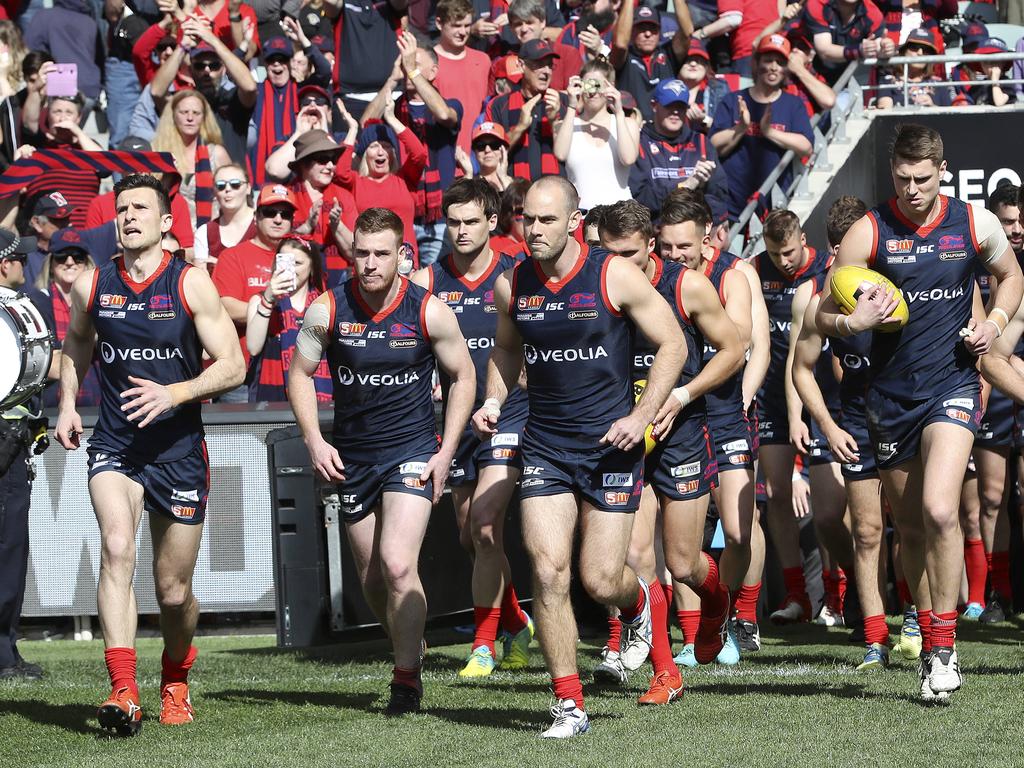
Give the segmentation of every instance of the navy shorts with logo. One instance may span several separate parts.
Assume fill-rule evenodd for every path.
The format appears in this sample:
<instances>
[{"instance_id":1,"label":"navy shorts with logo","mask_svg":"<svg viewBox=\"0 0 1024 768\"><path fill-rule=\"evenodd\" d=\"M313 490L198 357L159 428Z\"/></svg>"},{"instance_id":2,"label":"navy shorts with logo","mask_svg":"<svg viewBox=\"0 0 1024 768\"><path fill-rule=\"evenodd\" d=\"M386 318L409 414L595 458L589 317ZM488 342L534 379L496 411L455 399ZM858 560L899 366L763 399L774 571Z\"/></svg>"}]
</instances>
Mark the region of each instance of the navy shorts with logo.
<instances>
[{"instance_id":1,"label":"navy shorts with logo","mask_svg":"<svg viewBox=\"0 0 1024 768\"><path fill-rule=\"evenodd\" d=\"M587 450L570 450L551 445L541 437L531 436L528 431L523 437L522 456L523 469L520 484L520 499L570 493L577 494L598 509L604 511L634 513L638 508L643 487L644 447L642 442L629 451L623 451L613 446L601 446Z\"/></svg>"},{"instance_id":2,"label":"navy shorts with logo","mask_svg":"<svg viewBox=\"0 0 1024 768\"><path fill-rule=\"evenodd\" d=\"M941 396L917 401L891 398L873 389L869 389L866 398L868 429L874 447L878 469L890 469L915 457L919 452L921 436L924 428L933 423L955 423L975 435L982 418L979 385L974 383L965 385L961 384Z\"/></svg>"},{"instance_id":3,"label":"navy shorts with logo","mask_svg":"<svg viewBox=\"0 0 1024 768\"><path fill-rule=\"evenodd\" d=\"M116 472L125 476L142 486L144 490L143 506L146 511L158 513L176 522L188 525L196 525L204 523L210 482L209 462L205 439L187 455L174 461L157 463L139 462L125 456L90 448L88 452L88 474L89 480L103 472Z\"/></svg>"},{"instance_id":4,"label":"navy shorts with logo","mask_svg":"<svg viewBox=\"0 0 1024 768\"><path fill-rule=\"evenodd\" d=\"M1001 392L993 388L989 397L986 409L976 435L975 442L976 446L987 448L1008 448L1014 446L1014 404L1012 400Z\"/></svg>"},{"instance_id":5,"label":"navy shorts with logo","mask_svg":"<svg viewBox=\"0 0 1024 768\"><path fill-rule=\"evenodd\" d=\"M345 461L344 473L346 480L337 484L343 518L346 523L353 524L365 518L379 505L385 492L400 492L429 499L433 498L433 480L423 482L419 478L435 451L399 456L373 464L363 464Z\"/></svg>"},{"instance_id":6,"label":"navy shorts with logo","mask_svg":"<svg viewBox=\"0 0 1024 768\"><path fill-rule=\"evenodd\" d=\"M756 429L745 413L738 411L734 414L708 415L708 421L712 442L715 448L719 473L732 470L753 470L756 459Z\"/></svg>"},{"instance_id":7,"label":"navy shorts with logo","mask_svg":"<svg viewBox=\"0 0 1024 768\"><path fill-rule=\"evenodd\" d=\"M476 483L481 468L491 465L507 466L520 470L522 466L522 436L527 414L523 413L520 417L508 422L499 419L498 432L487 441L481 441L470 428L464 432L454 455L448 480L450 486L460 486Z\"/></svg>"},{"instance_id":8,"label":"navy shorts with logo","mask_svg":"<svg viewBox=\"0 0 1024 768\"><path fill-rule=\"evenodd\" d=\"M758 409L758 421L757 425L759 446L774 445L790 445L790 427L787 413L784 406L780 409L763 407L759 400ZM835 461L823 432L814 420L804 416L810 436L810 445L808 450L809 460L809 465L814 466L829 464Z\"/></svg>"},{"instance_id":9,"label":"navy shorts with logo","mask_svg":"<svg viewBox=\"0 0 1024 768\"><path fill-rule=\"evenodd\" d=\"M707 495L718 485L718 467L714 449L705 426L703 430L704 442L695 448L687 441L678 442L672 441L659 445L646 457L645 470L646 481L660 495L675 500L688 500L697 499Z\"/></svg>"},{"instance_id":10,"label":"navy shorts with logo","mask_svg":"<svg viewBox=\"0 0 1024 768\"><path fill-rule=\"evenodd\" d=\"M848 464L841 464L842 477L852 480L878 478L878 469L875 457L874 445L869 434L866 410L863 397L852 397L845 400L842 405L841 427L853 437L859 449L859 457L857 462Z\"/></svg>"}]
</instances>

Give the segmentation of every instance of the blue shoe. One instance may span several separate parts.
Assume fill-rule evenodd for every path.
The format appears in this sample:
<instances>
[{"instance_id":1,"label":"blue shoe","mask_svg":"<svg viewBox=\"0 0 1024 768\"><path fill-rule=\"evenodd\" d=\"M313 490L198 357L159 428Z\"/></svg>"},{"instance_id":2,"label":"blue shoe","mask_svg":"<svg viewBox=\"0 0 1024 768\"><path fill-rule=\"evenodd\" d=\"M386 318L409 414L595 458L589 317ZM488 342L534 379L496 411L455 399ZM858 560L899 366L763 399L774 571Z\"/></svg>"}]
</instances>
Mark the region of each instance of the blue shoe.
<instances>
[{"instance_id":1,"label":"blue shoe","mask_svg":"<svg viewBox=\"0 0 1024 768\"><path fill-rule=\"evenodd\" d=\"M693 668L697 667L699 664L696 659L694 652L694 644L691 643L684 645L683 649L674 657L673 661L678 665Z\"/></svg>"},{"instance_id":2,"label":"blue shoe","mask_svg":"<svg viewBox=\"0 0 1024 768\"><path fill-rule=\"evenodd\" d=\"M967 605L964 611L961 615L962 618L970 620L978 620L986 608L982 605L973 601Z\"/></svg>"},{"instance_id":3,"label":"blue shoe","mask_svg":"<svg viewBox=\"0 0 1024 768\"><path fill-rule=\"evenodd\" d=\"M889 666L889 650L887 646L878 643L874 643L868 646L862 663L855 668L859 671L881 668L885 668Z\"/></svg>"},{"instance_id":4,"label":"blue shoe","mask_svg":"<svg viewBox=\"0 0 1024 768\"><path fill-rule=\"evenodd\" d=\"M730 665L734 665L739 662L741 654L737 636L735 630L735 622L730 620L727 626L727 634L726 641L722 649L717 656L716 660L719 664Z\"/></svg>"}]
</instances>

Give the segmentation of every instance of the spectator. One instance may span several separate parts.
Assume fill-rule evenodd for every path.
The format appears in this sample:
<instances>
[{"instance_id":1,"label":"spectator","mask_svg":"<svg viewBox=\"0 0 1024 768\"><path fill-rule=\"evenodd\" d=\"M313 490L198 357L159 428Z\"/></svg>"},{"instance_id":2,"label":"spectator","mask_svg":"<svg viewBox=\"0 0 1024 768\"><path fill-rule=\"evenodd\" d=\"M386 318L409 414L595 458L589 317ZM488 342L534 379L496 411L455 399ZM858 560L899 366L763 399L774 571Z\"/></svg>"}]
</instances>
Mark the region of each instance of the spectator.
<instances>
[{"instance_id":1,"label":"spectator","mask_svg":"<svg viewBox=\"0 0 1024 768\"><path fill-rule=\"evenodd\" d=\"M727 174L730 194L729 214L732 221L736 218L788 150L793 150L798 157L808 157L813 147L813 136L806 110L798 97L783 92L787 63L791 50L788 39L777 33L761 39L754 57L755 84L741 92L728 94L717 110L711 132L711 141L719 156ZM787 170L779 180L780 186L786 187L791 173Z\"/></svg>"},{"instance_id":2,"label":"spectator","mask_svg":"<svg viewBox=\"0 0 1024 768\"><path fill-rule=\"evenodd\" d=\"M408 0L323 0L328 8L328 15L335 19L335 63L333 82L344 100L347 111L358 120L365 108L387 80L398 55L396 32L400 27L402 17L408 5Z\"/></svg>"},{"instance_id":3,"label":"spectator","mask_svg":"<svg viewBox=\"0 0 1024 768\"><path fill-rule=\"evenodd\" d=\"M243 50L247 59L251 58L260 47L260 39L257 31L258 21L254 8L240 0L198 0L193 13L198 18L200 26L211 29L213 35L229 50ZM247 39L247 35L251 35L251 44Z\"/></svg>"},{"instance_id":4,"label":"spectator","mask_svg":"<svg viewBox=\"0 0 1024 768\"><path fill-rule=\"evenodd\" d=\"M644 125L640 138L639 156L630 173L629 184L633 197L651 210L652 219L658 217L666 197L678 187L704 190L717 218L724 218L728 210L728 193L726 176L717 163L715 152L705 135L687 127L686 120L690 99L685 85L680 80L666 80L659 83L652 96L654 120Z\"/></svg>"},{"instance_id":5,"label":"spectator","mask_svg":"<svg viewBox=\"0 0 1024 768\"><path fill-rule=\"evenodd\" d=\"M490 184L500 193L505 191L513 181L513 177L508 174L508 140L504 129L495 123L484 121L476 127L472 135L472 150L479 170L478 175Z\"/></svg>"},{"instance_id":6,"label":"spectator","mask_svg":"<svg viewBox=\"0 0 1024 768\"><path fill-rule=\"evenodd\" d=\"M562 29L557 39L560 43L577 48L580 54L591 60L600 55L607 55L611 44L613 32L622 0L589 0L581 6L581 12L578 17L569 21Z\"/></svg>"},{"instance_id":7,"label":"spectator","mask_svg":"<svg viewBox=\"0 0 1024 768\"><path fill-rule=\"evenodd\" d=\"M487 55L468 46L472 16L472 4L467 0L439 0L437 7L437 24L441 36L433 49L438 57L437 74L434 85L445 100L454 99L462 104L463 118L460 124L457 144L465 152L469 153L474 121L483 110L489 91L488 85L491 63Z\"/></svg>"},{"instance_id":8,"label":"spectator","mask_svg":"<svg viewBox=\"0 0 1024 768\"><path fill-rule=\"evenodd\" d=\"M135 42L132 47L132 60L138 80L144 87L149 84L160 67L174 51L179 43L173 33L178 25L172 13L165 13L158 22L150 26ZM182 77L175 83L181 87L188 87L192 85L189 79Z\"/></svg>"},{"instance_id":9,"label":"spectator","mask_svg":"<svg viewBox=\"0 0 1024 768\"><path fill-rule=\"evenodd\" d=\"M295 132L296 115L299 111L296 82L292 79L290 63L295 50L291 41L282 34L264 39L262 55L267 74L266 80L259 86L254 114L257 140L249 156L250 168L256 187L262 186L265 180L264 168L267 158Z\"/></svg>"},{"instance_id":10,"label":"spectator","mask_svg":"<svg viewBox=\"0 0 1024 768\"><path fill-rule=\"evenodd\" d=\"M637 159L640 133L639 124L624 113L620 94L613 84L614 71L608 61L597 59L584 65L581 75L570 80L568 110L555 138L554 151L557 158L564 163L567 177L580 192L580 208L585 212L595 205L612 203L630 198L629 178L630 168Z\"/></svg>"},{"instance_id":11,"label":"spectator","mask_svg":"<svg viewBox=\"0 0 1024 768\"><path fill-rule=\"evenodd\" d=\"M33 287L28 292L32 302L45 308L46 313L53 318L56 341L61 344L65 337L70 319L71 288L74 282L83 272L95 268L96 264L90 256L87 245L78 231L71 229L61 229L53 234L49 241L49 252L36 279L27 285ZM98 374L98 363L95 357L81 385L76 402L80 406L95 406L99 404L100 394ZM57 407L59 399L59 386L48 386L43 393L43 407Z\"/></svg>"},{"instance_id":12,"label":"spectator","mask_svg":"<svg viewBox=\"0 0 1024 768\"><path fill-rule=\"evenodd\" d=\"M829 85L834 85L850 61L866 58L888 58L896 53L896 43L884 35L882 13L872 0L808 0L803 19L817 54L817 67Z\"/></svg>"},{"instance_id":13,"label":"spectator","mask_svg":"<svg viewBox=\"0 0 1024 768\"><path fill-rule=\"evenodd\" d=\"M577 48L557 42L545 41L544 34L546 26L547 15L544 0L512 0L508 6L508 26L517 41L514 45L506 46L499 52L519 52L522 60L522 50L527 42L545 42L550 46L554 53L550 86L559 91L565 90L571 77L578 73L584 62Z\"/></svg>"},{"instance_id":14,"label":"spectator","mask_svg":"<svg viewBox=\"0 0 1024 768\"><path fill-rule=\"evenodd\" d=\"M34 135L40 132L40 122L46 98L46 86L48 75L56 68L50 55L44 52L30 51L22 59L22 76L26 87L18 94L21 108L21 121L19 129L23 131L26 138L35 141Z\"/></svg>"},{"instance_id":15,"label":"spectator","mask_svg":"<svg viewBox=\"0 0 1024 768\"><path fill-rule=\"evenodd\" d=\"M152 145L155 152L171 152L182 180L178 190L188 204L192 227L207 223L213 216L213 173L216 168L232 162L222 144L221 133L209 105L199 92L191 90L178 90L164 108Z\"/></svg>"},{"instance_id":16,"label":"spectator","mask_svg":"<svg viewBox=\"0 0 1024 768\"><path fill-rule=\"evenodd\" d=\"M59 191L51 191L39 196L35 202L28 222L30 233L35 239L36 250L28 254L24 264L24 274L28 285L34 284L43 270L46 259L50 252L50 240L56 232L69 226L74 208Z\"/></svg>"},{"instance_id":17,"label":"spectator","mask_svg":"<svg viewBox=\"0 0 1024 768\"><path fill-rule=\"evenodd\" d=\"M513 53L496 58L490 66L488 93L495 97L511 92L522 81L523 64L518 54Z\"/></svg>"},{"instance_id":18,"label":"spectator","mask_svg":"<svg viewBox=\"0 0 1024 768\"><path fill-rule=\"evenodd\" d=\"M585 216L583 221L584 235L584 241L588 246L595 247L601 247L601 241L599 231L601 218L609 206L603 205L599 205L589 209Z\"/></svg>"},{"instance_id":19,"label":"spectator","mask_svg":"<svg viewBox=\"0 0 1024 768\"><path fill-rule=\"evenodd\" d=\"M454 180L456 172L455 148L463 116L462 104L457 100L443 98L433 84L438 70L438 56L431 48L419 48L412 34L406 31L398 39L400 56L392 75L365 111L362 119L363 125L380 117L386 102L401 81L405 89L396 102L396 112L400 121L408 126L427 149L428 159L414 194L415 204L415 230L420 266L429 266L441 255L446 239L441 202L442 194Z\"/></svg>"},{"instance_id":20,"label":"spectator","mask_svg":"<svg viewBox=\"0 0 1024 768\"><path fill-rule=\"evenodd\" d=\"M26 54L18 28L12 21L0 21L0 174L13 162L15 152L20 145L21 119L21 109L26 93L23 87L22 63Z\"/></svg>"},{"instance_id":21,"label":"spectator","mask_svg":"<svg viewBox=\"0 0 1024 768\"><path fill-rule=\"evenodd\" d=\"M292 79L300 88L305 85L315 85L329 89L331 82L332 64L317 45L307 36L302 25L293 18L285 17L280 23L285 35L293 44L293 52L288 64Z\"/></svg>"},{"instance_id":22,"label":"spectator","mask_svg":"<svg viewBox=\"0 0 1024 768\"><path fill-rule=\"evenodd\" d=\"M198 228L195 233L194 252L194 263L213 271L222 252L256 235L254 210L251 205L252 187L246 170L241 164L229 163L218 168L214 175L214 186L219 216Z\"/></svg>"},{"instance_id":23,"label":"spectator","mask_svg":"<svg viewBox=\"0 0 1024 768\"><path fill-rule=\"evenodd\" d=\"M282 240L291 233L297 205L292 191L282 184L268 184L260 191L256 211L256 232L255 236L223 251L216 264L212 277L221 297L221 302L235 324L243 354L248 365L249 357L245 337L249 300L266 288L272 275L274 256ZM249 398L247 383L219 398L221 402L247 402ZM252 369L246 381L251 382Z\"/></svg>"},{"instance_id":24,"label":"spectator","mask_svg":"<svg viewBox=\"0 0 1024 768\"><path fill-rule=\"evenodd\" d=\"M906 90L912 106L950 106L953 102L954 93L951 86L930 85L941 80L932 73L932 66L925 64L908 65L906 82L911 86ZM904 106L903 67L894 67L883 74L880 79L881 85L891 85L899 87L880 91L876 103L877 108L886 109L896 106ZM917 29L910 34L898 53L902 56L911 57L938 54L932 35L926 29Z\"/></svg>"},{"instance_id":25,"label":"spectator","mask_svg":"<svg viewBox=\"0 0 1024 768\"><path fill-rule=\"evenodd\" d=\"M286 142L276 149L266 160L265 174L269 178L287 182L292 173L289 166L295 158L295 142L308 131L317 130L332 136L329 97L325 90L315 85L306 85L299 89L298 94L299 111L296 117L293 133ZM339 99L336 103L340 116L347 126L344 143L352 147L355 143L359 128L354 118L346 111L343 101Z\"/></svg>"},{"instance_id":26,"label":"spectator","mask_svg":"<svg viewBox=\"0 0 1024 768\"><path fill-rule=\"evenodd\" d=\"M693 28L685 2L675 3L676 15L679 28L668 42L661 42L661 20L659 12L647 6L635 7L636 0L623 0L616 24L609 59L616 72L616 85L620 90L627 91L634 97L645 120L652 119L651 93L662 79L674 79L688 52L690 36Z\"/></svg>"},{"instance_id":27,"label":"spectator","mask_svg":"<svg viewBox=\"0 0 1024 768\"><path fill-rule=\"evenodd\" d=\"M1002 106L1016 101L1016 91L1010 86L1004 86L1000 83L1006 72L1011 69L1011 61L994 59L990 61L972 62L962 66L957 72L959 79L971 84L956 86L955 105L968 105L977 104L981 105ZM1008 52L1008 47L1001 38L991 37L981 43L973 52L980 55L985 54L995 55Z\"/></svg>"},{"instance_id":28,"label":"spectator","mask_svg":"<svg viewBox=\"0 0 1024 768\"><path fill-rule=\"evenodd\" d=\"M149 29L149 23L139 15L125 12L125 0L106 0L103 6L108 28L108 55L104 63L104 88L106 96L105 112L109 123L109 146L115 146L127 136L134 108L141 94L142 86L133 65L132 52L134 43Z\"/></svg>"},{"instance_id":29,"label":"spectator","mask_svg":"<svg viewBox=\"0 0 1024 768\"><path fill-rule=\"evenodd\" d=\"M1011 79L1020 81L1024 81L1024 59L1016 59L1012 65L1012 74ZM1024 94L1024 83L1018 82L1017 84L1010 87L1014 88L1018 101ZM1015 50L1018 53L1024 53L1024 36L1018 41Z\"/></svg>"},{"instance_id":30,"label":"spectator","mask_svg":"<svg viewBox=\"0 0 1024 768\"><path fill-rule=\"evenodd\" d=\"M34 15L25 32L24 41L27 48L48 52L58 63L76 63L78 71L78 89L86 97L83 113L86 117L99 97L102 87L102 66L105 54L104 45L97 22L92 14L92 4L87 0L54 0L52 8L42 8Z\"/></svg>"},{"instance_id":31,"label":"spectator","mask_svg":"<svg viewBox=\"0 0 1024 768\"><path fill-rule=\"evenodd\" d=\"M713 40L730 33L730 59L732 72L745 77L752 77L754 42L765 28L779 20L784 8L784 0L718 0L718 18L709 24L695 30L693 36L699 40Z\"/></svg>"},{"instance_id":32,"label":"spectator","mask_svg":"<svg viewBox=\"0 0 1024 768\"><path fill-rule=\"evenodd\" d=\"M805 35L802 25L789 30L787 37L791 46L791 52L787 64L788 75L785 91L801 99L809 117L829 110L836 104L836 93L814 66L816 55L813 45Z\"/></svg>"},{"instance_id":33,"label":"spectator","mask_svg":"<svg viewBox=\"0 0 1024 768\"><path fill-rule=\"evenodd\" d=\"M707 48L703 41L691 38L686 56L679 70L679 78L684 84L689 92L690 102L686 117L691 127L703 133L707 133L711 126L717 105L728 91L728 86L715 76Z\"/></svg>"},{"instance_id":34,"label":"spectator","mask_svg":"<svg viewBox=\"0 0 1024 768\"><path fill-rule=\"evenodd\" d=\"M261 402L287 402L287 371L292 358L304 315L310 305L325 289L321 262L308 241L294 237L287 237L281 241L277 250L278 256L285 255L295 262L292 270L276 267L268 285L249 300L246 333L247 349L256 364L252 401ZM318 401L324 403L332 402L332 382L326 359L321 361L313 379Z\"/></svg>"},{"instance_id":35,"label":"spectator","mask_svg":"<svg viewBox=\"0 0 1024 768\"><path fill-rule=\"evenodd\" d=\"M945 49L939 21L957 16L959 12L957 0L874 0L883 16L887 35L897 47L904 43L910 33L918 29L925 29L932 38L933 45L941 54Z\"/></svg>"},{"instance_id":36,"label":"spectator","mask_svg":"<svg viewBox=\"0 0 1024 768\"><path fill-rule=\"evenodd\" d=\"M523 76L519 88L494 99L486 108L486 119L502 126L508 135L513 176L533 181L543 175L563 175L563 166L553 152L553 139L566 110L567 96L554 88L551 82L553 63L559 56L548 42L541 40L530 40L522 45L519 54L523 67Z\"/></svg>"},{"instance_id":37,"label":"spectator","mask_svg":"<svg viewBox=\"0 0 1024 768\"><path fill-rule=\"evenodd\" d=\"M225 46L222 40L215 35L209 26L189 16L181 23L183 36L180 43L159 69L150 84L151 99L157 108L162 108L186 56L189 57L191 75L197 90L210 106L220 130L224 148L231 160L237 163L245 163L248 129L257 98L257 85L247 65ZM225 71L236 86L231 88L225 81Z\"/></svg>"},{"instance_id":38,"label":"spectator","mask_svg":"<svg viewBox=\"0 0 1024 768\"><path fill-rule=\"evenodd\" d=\"M527 246L525 240L523 206L527 189L531 182L521 178L516 178L503 193L498 217L497 230L490 240L492 251L496 253L504 253L514 256L525 255Z\"/></svg>"},{"instance_id":39,"label":"spectator","mask_svg":"<svg viewBox=\"0 0 1024 768\"><path fill-rule=\"evenodd\" d=\"M415 193L419 186L422 173L427 161L427 149L407 126L398 120L395 114L395 103L388 93L383 114L384 122L367 125L361 133L355 152L360 158L357 171L353 170L350 160L350 147L346 147L335 173L336 180L354 195L357 214L372 207L387 207L399 215L404 225L404 241L408 244L414 264L416 260L415 209Z\"/></svg>"}]
</instances>

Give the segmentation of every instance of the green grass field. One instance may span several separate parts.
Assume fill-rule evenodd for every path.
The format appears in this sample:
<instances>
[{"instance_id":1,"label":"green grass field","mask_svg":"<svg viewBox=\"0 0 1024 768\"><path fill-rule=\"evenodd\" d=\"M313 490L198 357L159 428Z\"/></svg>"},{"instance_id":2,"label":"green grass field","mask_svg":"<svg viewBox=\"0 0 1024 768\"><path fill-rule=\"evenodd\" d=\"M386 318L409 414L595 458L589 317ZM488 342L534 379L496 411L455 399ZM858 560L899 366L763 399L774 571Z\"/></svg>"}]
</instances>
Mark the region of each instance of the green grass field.
<instances>
[{"instance_id":1,"label":"green grass field","mask_svg":"<svg viewBox=\"0 0 1024 768\"><path fill-rule=\"evenodd\" d=\"M147 721L139 737L127 741L99 737L93 710L107 690L101 644L66 641L19 643L23 656L46 666L46 681L0 684L0 766L217 766L399 766L472 766L482 768L494 766L823 766L1024 766L1024 632L1019 624L964 627L959 645L967 683L949 707L926 707L916 701L916 666L903 662L886 672L856 673L857 648L844 642L846 632L805 627L765 638L763 649L732 668L711 666L687 673L685 699L664 708L637 708L635 698L646 686L646 673L634 673L626 690L586 689L592 732L570 742L550 743L537 738L549 721L550 685L537 651L527 673L497 673L482 682L461 683L456 675L469 646L447 631L435 633L424 673L426 713L394 721L383 716L390 667L383 643L337 646L311 653L278 651L271 636L198 638L201 653L191 681L198 722L189 727L165 728L156 723L160 642L141 640L139 672ZM580 669L590 670L596 649L580 644Z\"/></svg>"}]
</instances>

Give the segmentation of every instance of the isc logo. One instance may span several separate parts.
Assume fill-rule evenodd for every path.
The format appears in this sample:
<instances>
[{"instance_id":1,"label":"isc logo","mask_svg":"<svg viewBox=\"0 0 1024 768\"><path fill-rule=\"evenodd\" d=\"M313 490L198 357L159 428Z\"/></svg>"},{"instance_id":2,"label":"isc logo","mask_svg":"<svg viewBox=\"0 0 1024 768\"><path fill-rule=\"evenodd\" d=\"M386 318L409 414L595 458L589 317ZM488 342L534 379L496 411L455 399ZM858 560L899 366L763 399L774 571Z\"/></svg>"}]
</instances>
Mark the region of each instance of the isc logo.
<instances>
[{"instance_id":1,"label":"isc logo","mask_svg":"<svg viewBox=\"0 0 1024 768\"><path fill-rule=\"evenodd\" d=\"M361 336L365 331L367 326L365 323L341 322L339 327L339 331L342 336Z\"/></svg>"},{"instance_id":2,"label":"isc logo","mask_svg":"<svg viewBox=\"0 0 1024 768\"><path fill-rule=\"evenodd\" d=\"M551 302L546 305L545 309L553 311L556 310L560 310L564 309L564 302Z\"/></svg>"},{"instance_id":3,"label":"isc logo","mask_svg":"<svg viewBox=\"0 0 1024 768\"><path fill-rule=\"evenodd\" d=\"M518 300L517 305L520 310L533 309L540 308L544 301L544 296L521 296Z\"/></svg>"}]
</instances>

